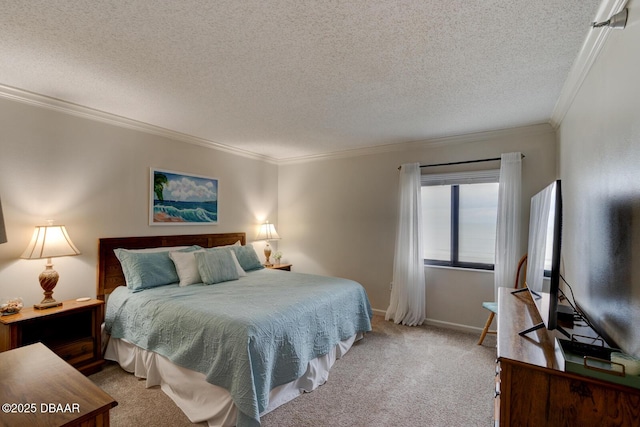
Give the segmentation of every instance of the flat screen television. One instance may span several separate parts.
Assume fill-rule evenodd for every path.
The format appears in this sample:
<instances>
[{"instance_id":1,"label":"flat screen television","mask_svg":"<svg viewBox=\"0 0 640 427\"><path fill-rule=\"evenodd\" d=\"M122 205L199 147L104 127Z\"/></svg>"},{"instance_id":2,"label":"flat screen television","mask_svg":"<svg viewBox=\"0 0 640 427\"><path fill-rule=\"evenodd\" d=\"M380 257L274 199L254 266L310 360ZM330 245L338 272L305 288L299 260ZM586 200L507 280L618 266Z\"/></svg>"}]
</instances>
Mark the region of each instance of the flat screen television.
<instances>
[{"instance_id":1,"label":"flat screen television","mask_svg":"<svg viewBox=\"0 0 640 427\"><path fill-rule=\"evenodd\" d=\"M544 327L550 330L557 329L569 338L569 334L558 324L558 296L560 283L561 240L562 232L562 205L561 180L556 180L531 198L526 284L543 322L519 333L523 335Z\"/></svg>"}]
</instances>

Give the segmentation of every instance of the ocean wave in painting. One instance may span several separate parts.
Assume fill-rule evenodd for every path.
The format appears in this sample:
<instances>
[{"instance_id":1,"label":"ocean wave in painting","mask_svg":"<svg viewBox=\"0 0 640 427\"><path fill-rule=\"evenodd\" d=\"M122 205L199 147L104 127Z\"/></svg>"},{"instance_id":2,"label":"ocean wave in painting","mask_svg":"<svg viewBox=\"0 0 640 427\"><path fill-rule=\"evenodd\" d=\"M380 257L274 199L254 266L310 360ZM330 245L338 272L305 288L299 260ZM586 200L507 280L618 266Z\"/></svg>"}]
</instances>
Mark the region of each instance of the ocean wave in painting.
<instances>
[{"instance_id":1,"label":"ocean wave in painting","mask_svg":"<svg viewBox=\"0 0 640 427\"><path fill-rule=\"evenodd\" d=\"M212 202L201 203L197 202L190 202L166 201L160 202L156 200L154 204L154 222L178 222L201 223L208 223L217 222L217 202Z\"/></svg>"}]
</instances>

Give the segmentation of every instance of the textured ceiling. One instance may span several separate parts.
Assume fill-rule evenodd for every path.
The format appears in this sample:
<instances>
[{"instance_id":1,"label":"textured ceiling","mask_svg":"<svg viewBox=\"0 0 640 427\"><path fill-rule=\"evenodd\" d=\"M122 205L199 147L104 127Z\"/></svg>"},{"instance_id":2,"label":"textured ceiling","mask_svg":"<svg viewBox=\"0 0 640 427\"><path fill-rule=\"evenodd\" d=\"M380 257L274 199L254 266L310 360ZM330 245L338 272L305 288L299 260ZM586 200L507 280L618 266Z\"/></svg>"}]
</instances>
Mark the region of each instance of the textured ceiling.
<instances>
[{"instance_id":1,"label":"textured ceiling","mask_svg":"<svg viewBox=\"0 0 640 427\"><path fill-rule=\"evenodd\" d=\"M570 69L597 13L600 0L447 0L249 1L233 0L60 1L44 0L14 1L0 0L0 84L77 104L278 160L548 122Z\"/></svg>"}]
</instances>

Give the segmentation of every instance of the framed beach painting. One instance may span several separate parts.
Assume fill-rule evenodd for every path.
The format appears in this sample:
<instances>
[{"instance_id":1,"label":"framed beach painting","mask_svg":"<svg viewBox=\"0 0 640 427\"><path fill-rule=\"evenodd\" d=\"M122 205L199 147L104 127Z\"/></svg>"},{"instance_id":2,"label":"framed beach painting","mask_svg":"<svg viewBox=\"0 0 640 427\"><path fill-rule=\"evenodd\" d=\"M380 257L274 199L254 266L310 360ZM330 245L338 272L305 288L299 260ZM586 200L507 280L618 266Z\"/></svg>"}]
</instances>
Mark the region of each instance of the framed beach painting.
<instances>
[{"instance_id":1,"label":"framed beach painting","mask_svg":"<svg viewBox=\"0 0 640 427\"><path fill-rule=\"evenodd\" d=\"M150 194L149 225L214 225L218 223L218 179L184 173L150 168Z\"/></svg>"}]
</instances>

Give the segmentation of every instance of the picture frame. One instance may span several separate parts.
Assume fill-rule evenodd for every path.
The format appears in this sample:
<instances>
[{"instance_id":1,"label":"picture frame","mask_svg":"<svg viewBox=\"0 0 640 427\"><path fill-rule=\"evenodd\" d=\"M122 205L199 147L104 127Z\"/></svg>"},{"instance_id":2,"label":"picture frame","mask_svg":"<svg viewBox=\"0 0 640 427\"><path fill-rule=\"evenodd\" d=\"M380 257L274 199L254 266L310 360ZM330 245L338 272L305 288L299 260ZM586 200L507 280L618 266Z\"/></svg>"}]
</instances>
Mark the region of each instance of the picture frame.
<instances>
[{"instance_id":1,"label":"picture frame","mask_svg":"<svg viewBox=\"0 0 640 427\"><path fill-rule=\"evenodd\" d=\"M149 225L168 225L172 226L183 225L218 225L218 201L219 179L187 173L154 168L150 168L149 211Z\"/></svg>"}]
</instances>

